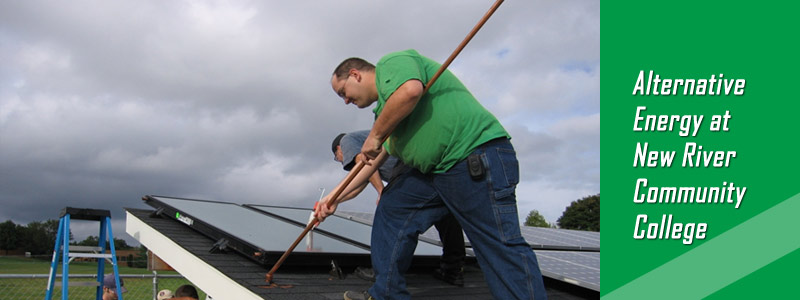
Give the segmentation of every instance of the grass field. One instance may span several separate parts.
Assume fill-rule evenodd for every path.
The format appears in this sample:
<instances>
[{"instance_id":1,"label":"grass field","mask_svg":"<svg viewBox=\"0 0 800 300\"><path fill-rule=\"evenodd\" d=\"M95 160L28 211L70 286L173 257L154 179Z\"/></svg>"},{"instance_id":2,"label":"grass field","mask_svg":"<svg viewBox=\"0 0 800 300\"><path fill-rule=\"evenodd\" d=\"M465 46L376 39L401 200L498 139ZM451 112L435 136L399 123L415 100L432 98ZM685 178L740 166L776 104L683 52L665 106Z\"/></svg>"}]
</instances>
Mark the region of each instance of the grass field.
<instances>
[{"instance_id":1,"label":"grass field","mask_svg":"<svg viewBox=\"0 0 800 300\"><path fill-rule=\"evenodd\" d=\"M50 268L50 260L19 257L6 257L0 256L0 274L49 274ZM96 274L98 266L96 262L73 262L69 264L69 274ZM152 274L152 272L144 268L130 268L126 266L119 266L119 274ZM105 267L106 272L113 270L112 265L106 262ZM178 274L177 272L171 271L160 271L159 274ZM61 272L61 266L59 265L58 272Z\"/></svg>"},{"instance_id":2,"label":"grass field","mask_svg":"<svg viewBox=\"0 0 800 300\"><path fill-rule=\"evenodd\" d=\"M9 300L42 299L46 296L47 278L0 278L0 299ZM124 285L129 292L122 296L126 299L152 299L153 285L153 272L143 268L120 267L118 272L122 275L145 275L140 278L125 278ZM50 260L19 257L0 257L0 274L50 274ZM74 262L69 265L70 275L83 274L93 275L97 273L97 262ZM90 299L94 298L95 287L70 287L70 299ZM173 291L182 284L191 284L188 280L181 278L159 278L158 289L169 289ZM179 273L172 271L158 271L158 275L179 275ZM53 299L60 299L61 289L55 287ZM97 281L91 278L70 279L70 282L83 281ZM106 262L105 269L106 274L113 272L112 266ZM199 290L201 299L205 299L205 294ZM61 273L61 265L57 272Z\"/></svg>"}]
</instances>

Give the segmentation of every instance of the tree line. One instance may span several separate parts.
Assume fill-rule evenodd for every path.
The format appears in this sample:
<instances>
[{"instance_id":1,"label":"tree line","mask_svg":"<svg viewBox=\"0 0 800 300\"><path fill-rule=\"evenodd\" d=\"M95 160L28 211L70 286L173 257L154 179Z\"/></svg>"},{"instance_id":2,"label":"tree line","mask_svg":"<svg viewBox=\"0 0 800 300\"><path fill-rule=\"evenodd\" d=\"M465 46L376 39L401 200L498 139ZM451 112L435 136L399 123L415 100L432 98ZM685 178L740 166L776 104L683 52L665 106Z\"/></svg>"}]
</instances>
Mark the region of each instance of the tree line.
<instances>
[{"instance_id":1,"label":"tree line","mask_svg":"<svg viewBox=\"0 0 800 300\"><path fill-rule=\"evenodd\" d=\"M51 255L53 251L58 230L59 220L50 219L46 221L34 221L26 225L16 224L10 220L0 223L0 250L4 250L6 255L13 250L20 250L28 252L32 255ZM69 234L70 241L70 245L95 246L99 245L99 236L90 236L81 241L74 241L74 237L71 230ZM119 250L132 249L133 247L128 245L126 241L122 239L114 238L114 243L115 249ZM110 248L106 240L106 249Z\"/></svg>"},{"instance_id":2,"label":"tree line","mask_svg":"<svg viewBox=\"0 0 800 300\"><path fill-rule=\"evenodd\" d=\"M524 224L527 226L569 229L600 232L600 194L587 196L573 202L566 208L561 217L554 224L547 222L543 216L535 209L530 212Z\"/></svg>"}]
</instances>

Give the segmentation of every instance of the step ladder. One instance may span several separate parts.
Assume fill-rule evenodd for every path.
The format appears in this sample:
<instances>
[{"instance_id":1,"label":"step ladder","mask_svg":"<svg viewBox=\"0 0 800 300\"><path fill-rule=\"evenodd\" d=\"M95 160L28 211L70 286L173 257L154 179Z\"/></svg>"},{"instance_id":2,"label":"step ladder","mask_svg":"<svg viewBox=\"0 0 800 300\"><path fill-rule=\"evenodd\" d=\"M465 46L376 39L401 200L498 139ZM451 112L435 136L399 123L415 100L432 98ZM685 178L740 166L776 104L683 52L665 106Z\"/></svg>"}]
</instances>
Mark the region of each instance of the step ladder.
<instances>
[{"instance_id":1,"label":"step ladder","mask_svg":"<svg viewBox=\"0 0 800 300\"><path fill-rule=\"evenodd\" d=\"M46 296L46 300L52 299L58 265L61 261L62 269L61 284L63 300L68 299L69 286L96 286L96 299L101 300L103 293L103 283L105 268L105 263L107 259L112 265L117 288L116 293L119 300L123 300L123 296L120 290L120 281L111 223L110 210L105 210L65 207L61 212L49 277ZM100 222L100 229L97 247L69 245L70 235L70 220L87 220ZM76 258L94 258L98 259L97 282L69 282L69 263ZM110 246L110 253L106 254L106 241Z\"/></svg>"}]
</instances>

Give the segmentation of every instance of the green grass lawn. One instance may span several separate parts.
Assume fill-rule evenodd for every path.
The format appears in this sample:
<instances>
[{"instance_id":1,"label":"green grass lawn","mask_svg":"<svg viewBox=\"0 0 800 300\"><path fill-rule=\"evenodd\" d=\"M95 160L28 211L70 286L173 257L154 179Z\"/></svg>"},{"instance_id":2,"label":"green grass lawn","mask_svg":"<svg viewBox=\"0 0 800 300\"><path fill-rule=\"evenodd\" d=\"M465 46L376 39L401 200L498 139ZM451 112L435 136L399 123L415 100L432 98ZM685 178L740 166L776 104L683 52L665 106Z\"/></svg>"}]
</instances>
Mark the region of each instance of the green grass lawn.
<instances>
[{"instance_id":1,"label":"green grass lawn","mask_svg":"<svg viewBox=\"0 0 800 300\"><path fill-rule=\"evenodd\" d=\"M0 274L49 274L51 261L47 260L21 257L6 257L0 256ZM69 274L96 274L98 265L96 262L73 262L69 264ZM132 268L122 265L125 263L120 261L119 274L151 274L153 273L145 268ZM105 269L106 273L113 270L111 264L105 263ZM178 274L177 272L171 271L159 271L159 274ZM61 273L61 263L59 261L58 272Z\"/></svg>"},{"instance_id":2,"label":"green grass lawn","mask_svg":"<svg viewBox=\"0 0 800 300\"><path fill-rule=\"evenodd\" d=\"M41 299L45 297L47 282L47 278L24 278L4 279L0 278L0 299ZM126 266L119 268L119 274L124 275L148 275L141 278L125 278L125 286L128 291L124 296L125 299L152 299L153 283L153 272L143 268L130 268ZM49 274L51 261L47 260L19 257L6 257L0 256L0 274ZM80 274L97 274L97 262L74 262L69 265L69 275ZM182 284L191 284L188 280L181 278L159 278L158 290L169 289L173 291ZM70 299L93 299L95 288L87 287L70 287ZM158 275L180 275L174 271L158 271ZM53 299L60 299L61 288L56 287ZM92 278L76 278L69 281L97 281ZM106 274L113 272L112 266L106 262L105 269ZM198 289L201 299L205 299L205 294ZM58 274L62 271L59 263Z\"/></svg>"}]
</instances>

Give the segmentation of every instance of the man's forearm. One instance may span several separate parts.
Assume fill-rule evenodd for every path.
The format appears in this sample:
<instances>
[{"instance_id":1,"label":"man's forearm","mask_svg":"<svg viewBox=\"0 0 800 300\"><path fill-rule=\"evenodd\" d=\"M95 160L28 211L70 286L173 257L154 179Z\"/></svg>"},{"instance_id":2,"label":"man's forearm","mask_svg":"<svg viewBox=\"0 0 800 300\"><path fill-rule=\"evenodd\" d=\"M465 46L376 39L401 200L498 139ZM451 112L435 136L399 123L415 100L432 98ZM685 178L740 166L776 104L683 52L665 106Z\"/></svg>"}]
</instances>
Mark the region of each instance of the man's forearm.
<instances>
[{"instance_id":1,"label":"man's forearm","mask_svg":"<svg viewBox=\"0 0 800 300\"><path fill-rule=\"evenodd\" d=\"M380 176L380 172L379 170L375 172L369 177L369 182L372 184L379 196L381 194L384 187L383 182Z\"/></svg>"},{"instance_id":2,"label":"man's forearm","mask_svg":"<svg viewBox=\"0 0 800 300\"><path fill-rule=\"evenodd\" d=\"M347 194L342 193L345 196L340 196L341 200L338 202L343 202L354 198L357 196L366 188L367 184L365 181L362 185L352 190Z\"/></svg>"},{"instance_id":3,"label":"man's forearm","mask_svg":"<svg viewBox=\"0 0 800 300\"><path fill-rule=\"evenodd\" d=\"M339 196L337 202L345 201L353 198L359 194L365 187L369 179L385 161L389 156L386 150L382 150L375 160L371 161L370 165L365 165L361 170L345 188ZM344 178L334 190L335 191L339 189L345 182ZM355 167L352 171L351 172L355 171ZM349 174L345 179L351 175Z\"/></svg>"}]
</instances>

